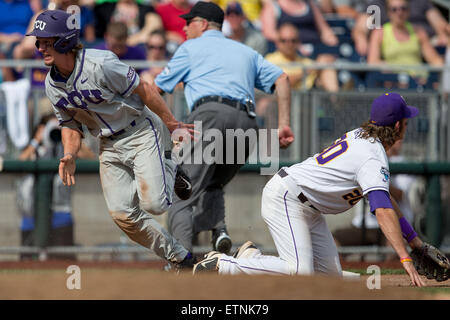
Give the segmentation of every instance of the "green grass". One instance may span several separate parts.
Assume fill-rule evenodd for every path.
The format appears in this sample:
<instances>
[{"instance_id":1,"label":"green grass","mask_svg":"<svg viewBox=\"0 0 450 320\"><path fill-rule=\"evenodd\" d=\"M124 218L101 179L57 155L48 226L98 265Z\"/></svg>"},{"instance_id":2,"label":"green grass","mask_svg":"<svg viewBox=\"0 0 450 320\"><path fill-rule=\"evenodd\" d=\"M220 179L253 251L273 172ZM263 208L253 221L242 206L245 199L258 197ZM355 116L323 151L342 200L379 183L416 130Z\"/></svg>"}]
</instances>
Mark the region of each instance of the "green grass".
<instances>
[{"instance_id":1,"label":"green grass","mask_svg":"<svg viewBox=\"0 0 450 320\"><path fill-rule=\"evenodd\" d=\"M406 274L406 271L403 269L387 269L381 268L381 275L389 275ZM371 275L369 272L368 274L366 269L345 269L345 271L349 271L351 272L358 273L361 275Z\"/></svg>"},{"instance_id":2,"label":"green grass","mask_svg":"<svg viewBox=\"0 0 450 320\"><path fill-rule=\"evenodd\" d=\"M426 291L424 292L436 294L437 293L446 294L450 294L450 288L448 287L424 287L420 288L417 288L417 290Z\"/></svg>"}]
</instances>

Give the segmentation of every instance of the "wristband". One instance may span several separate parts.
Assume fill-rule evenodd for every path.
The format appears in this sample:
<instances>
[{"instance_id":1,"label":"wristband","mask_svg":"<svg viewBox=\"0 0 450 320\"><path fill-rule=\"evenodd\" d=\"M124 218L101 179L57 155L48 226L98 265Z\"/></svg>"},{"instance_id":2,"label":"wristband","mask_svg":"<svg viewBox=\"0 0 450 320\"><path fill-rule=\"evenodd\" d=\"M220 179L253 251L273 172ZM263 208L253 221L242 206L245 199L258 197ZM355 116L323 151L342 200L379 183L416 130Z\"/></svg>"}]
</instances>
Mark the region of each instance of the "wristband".
<instances>
[{"instance_id":1,"label":"wristband","mask_svg":"<svg viewBox=\"0 0 450 320\"><path fill-rule=\"evenodd\" d=\"M39 142L35 139L33 138L30 142L29 144L35 149L38 149L39 145Z\"/></svg>"},{"instance_id":2,"label":"wristband","mask_svg":"<svg viewBox=\"0 0 450 320\"><path fill-rule=\"evenodd\" d=\"M401 258L400 261L401 263L408 262L412 262L413 261L411 257L404 257L406 258Z\"/></svg>"},{"instance_id":3,"label":"wristband","mask_svg":"<svg viewBox=\"0 0 450 320\"><path fill-rule=\"evenodd\" d=\"M412 241L416 236L417 238L417 234L406 219L407 218L403 217L399 219L399 221L402 233L403 238L407 240L407 242L408 242Z\"/></svg>"}]
</instances>

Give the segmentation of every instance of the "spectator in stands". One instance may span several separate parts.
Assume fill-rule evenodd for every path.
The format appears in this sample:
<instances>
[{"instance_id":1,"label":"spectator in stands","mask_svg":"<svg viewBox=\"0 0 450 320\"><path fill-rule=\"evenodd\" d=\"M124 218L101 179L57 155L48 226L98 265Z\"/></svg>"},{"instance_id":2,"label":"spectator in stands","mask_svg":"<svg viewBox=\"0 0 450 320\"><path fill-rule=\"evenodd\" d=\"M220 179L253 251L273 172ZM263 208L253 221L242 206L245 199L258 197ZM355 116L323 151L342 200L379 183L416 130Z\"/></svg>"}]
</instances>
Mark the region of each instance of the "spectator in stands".
<instances>
[{"instance_id":1,"label":"spectator in stands","mask_svg":"<svg viewBox=\"0 0 450 320\"><path fill-rule=\"evenodd\" d=\"M432 5L431 0L408 0L409 14L409 21L412 25L423 28L431 40L432 46L446 46L449 42L448 24L438 9ZM352 32L352 36L355 43L355 47L358 53L362 56L367 56L368 52L368 42L370 29L367 26L367 21L372 21L368 13L366 8L358 17ZM386 9L386 5L384 0L373 0L368 6L377 5L380 9L380 19L381 25L385 24L389 19Z\"/></svg>"},{"instance_id":2,"label":"spectator in stands","mask_svg":"<svg viewBox=\"0 0 450 320\"><path fill-rule=\"evenodd\" d=\"M43 60L42 54L38 51L34 45L34 42L30 44L28 41L29 37L22 40L14 49L13 58L16 59ZM44 88L45 80L46 75L49 69L45 67L44 68L33 67L31 70L31 86L35 88L37 87ZM13 79L18 80L24 77L24 69L21 67L12 68ZM30 46L27 48L29 44Z\"/></svg>"},{"instance_id":3,"label":"spectator in stands","mask_svg":"<svg viewBox=\"0 0 450 320\"><path fill-rule=\"evenodd\" d=\"M301 32L301 42L299 41L299 48L300 54L309 58L314 59L317 63L330 64L334 63L336 59L334 55L329 53L329 46L338 46L338 39L324 18L314 1L310 0L268 0L264 5L261 18L263 35L270 41L276 41L277 37L277 28L284 23L291 23ZM334 69L322 70L325 78L326 74L337 73ZM328 91L336 92L339 88L336 86L327 88Z\"/></svg>"},{"instance_id":4,"label":"spectator in stands","mask_svg":"<svg viewBox=\"0 0 450 320\"><path fill-rule=\"evenodd\" d=\"M23 39L30 21L34 13L39 11L41 7L39 0L0 0L0 59L11 59L13 52L15 46ZM14 81L15 77L11 68L3 67L1 70L3 81Z\"/></svg>"},{"instance_id":5,"label":"spectator in stands","mask_svg":"<svg viewBox=\"0 0 450 320\"><path fill-rule=\"evenodd\" d=\"M325 14L335 14L342 18L357 19L360 13L365 12L369 2L373 0L320 0L319 3L321 10Z\"/></svg>"},{"instance_id":6,"label":"spectator in stands","mask_svg":"<svg viewBox=\"0 0 450 320\"><path fill-rule=\"evenodd\" d=\"M338 90L338 81L336 71L332 69L319 71L315 70L306 70L299 66L288 66L289 63L300 63L306 65L314 63L312 59L306 58L299 55L297 49L300 42L301 36L297 28L293 24L285 23L278 28L276 43L276 51L265 56L266 60L281 67L284 72L288 75L291 88L295 90L302 89L310 89L316 85L328 91L335 92ZM270 97L265 97L258 100L256 113L260 116L271 117L266 112L274 100Z\"/></svg>"},{"instance_id":7,"label":"spectator in stands","mask_svg":"<svg viewBox=\"0 0 450 320\"><path fill-rule=\"evenodd\" d=\"M294 66L286 66L286 64L293 63L312 64L314 61L308 58L304 58L298 54L297 49L300 40L299 31L294 25L287 23L280 25L278 31L278 35L276 41L276 51L265 56L266 60L276 65L279 65L288 76L291 88L296 89L302 88L303 80L305 77L305 88L309 89L313 87L316 80L318 72L315 70L306 71L306 76L302 67ZM337 83L336 76L335 78Z\"/></svg>"},{"instance_id":8,"label":"spectator in stands","mask_svg":"<svg viewBox=\"0 0 450 320\"><path fill-rule=\"evenodd\" d=\"M261 30L261 23L260 18L264 0L215 0L211 2L213 2L218 5L225 11L229 4L235 2L239 3L241 6L245 16L248 20L256 29Z\"/></svg>"},{"instance_id":9,"label":"spectator in stands","mask_svg":"<svg viewBox=\"0 0 450 320\"><path fill-rule=\"evenodd\" d=\"M437 52L431 44L427 34L421 27L415 26L408 22L409 12L408 2L405 0L388 0L387 3L388 14L390 22L384 23L381 29L376 29L371 33L369 45L368 58L368 64L378 64L382 63L391 64L402 64L407 65L422 64L423 57L427 63L434 65L443 65L443 59ZM418 84L426 84L428 73L412 70L408 71L409 75L415 79Z\"/></svg>"},{"instance_id":10,"label":"spectator in stands","mask_svg":"<svg viewBox=\"0 0 450 320\"><path fill-rule=\"evenodd\" d=\"M168 50L171 55L175 52L176 48L181 44L187 39L184 30L185 24L186 26L185 20L180 17L180 15L185 14L189 12L192 6L188 0L169 0L169 1L160 3L156 7L156 11L160 16L162 21L163 27L166 32L168 43Z\"/></svg>"},{"instance_id":11,"label":"spectator in stands","mask_svg":"<svg viewBox=\"0 0 450 320\"><path fill-rule=\"evenodd\" d=\"M168 53L166 49L167 41L165 33L163 30L157 30L152 32L149 36L146 44L147 50L147 61L152 62L158 62L165 61L169 58ZM154 79L164 68L164 66L154 66L145 70L140 73L140 77L150 83L153 83Z\"/></svg>"},{"instance_id":12,"label":"spectator in stands","mask_svg":"<svg viewBox=\"0 0 450 320\"><path fill-rule=\"evenodd\" d=\"M266 38L271 41L276 41L277 35L277 28L282 24L288 22L296 26L301 33L302 37L302 43L315 45L317 46L323 44L329 46L334 46L338 45L338 39L331 29L314 1L308 0L270 0L265 3L261 14L262 28L263 33ZM307 55L305 51L301 53Z\"/></svg>"},{"instance_id":13,"label":"spectator in stands","mask_svg":"<svg viewBox=\"0 0 450 320\"><path fill-rule=\"evenodd\" d=\"M72 215L71 194L71 189L63 185L57 173L55 173L51 189L52 197L51 209L52 211L51 228L49 238L49 246L74 246L74 224ZM60 127L55 115L52 112L42 117L29 144L24 148L19 156L19 160L54 159L63 156L63 150L61 142ZM21 225L21 244L24 246L34 246L35 211L34 200L35 178L34 174L27 174L17 180L16 184L17 194L16 199L18 210L22 218ZM77 157L88 159L95 159L96 155L83 143L80 151ZM50 258L75 259L75 255L65 254L63 255L50 255ZM33 258L33 255L21 255L21 259Z\"/></svg>"},{"instance_id":14,"label":"spectator in stands","mask_svg":"<svg viewBox=\"0 0 450 320\"><path fill-rule=\"evenodd\" d=\"M163 28L160 16L155 11L153 7L149 4L136 3L136 0L119 0L116 2L104 2L94 6L94 12L96 23L96 37L102 39L106 30L106 26L111 22L122 22L127 25L129 38L127 40L128 45L133 46L140 44L144 44L149 33L155 30Z\"/></svg>"},{"instance_id":15,"label":"spectator in stands","mask_svg":"<svg viewBox=\"0 0 450 320\"><path fill-rule=\"evenodd\" d=\"M81 4L79 0L54 0L49 4L48 9L53 10L58 9L66 11L69 7L74 5L80 7L80 39L85 43L94 43L96 39L95 28L95 23L94 14L93 10L89 7Z\"/></svg>"},{"instance_id":16,"label":"spectator in stands","mask_svg":"<svg viewBox=\"0 0 450 320\"><path fill-rule=\"evenodd\" d=\"M146 58L145 51L137 46L133 46L127 45L128 31L126 24L122 22L112 22L108 24L104 37L105 41L94 48L104 50L109 50L116 54L120 60L145 60Z\"/></svg>"},{"instance_id":17,"label":"spectator in stands","mask_svg":"<svg viewBox=\"0 0 450 320\"><path fill-rule=\"evenodd\" d=\"M248 21L241 6L238 2L230 2L227 7L225 11L225 19L223 29L227 37L239 42L243 43L252 48L256 51L262 55L265 55L267 51L267 41L261 33L261 32L254 28L252 24ZM225 30L229 28L229 31Z\"/></svg>"},{"instance_id":18,"label":"spectator in stands","mask_svg":"<svg viewBox=\"0 0 450 320\"><path fill-rule=\"evenodd\" d=\"M38 60L42 59L42 56L37 49L35 45L36 38L32 37L23 37L14 47L12 54L12 59L34 59ZM48 68L32 68L31 75L31 82L32 86L38 86L43 88L45 78ZM24 68L20 67L16 67L14 68L10 68L10 80L13 81L23 78ZM29 20L28 29L26 30L32 30L34 27L34 23L37 13Z\"/></svg>"}]
</instances>

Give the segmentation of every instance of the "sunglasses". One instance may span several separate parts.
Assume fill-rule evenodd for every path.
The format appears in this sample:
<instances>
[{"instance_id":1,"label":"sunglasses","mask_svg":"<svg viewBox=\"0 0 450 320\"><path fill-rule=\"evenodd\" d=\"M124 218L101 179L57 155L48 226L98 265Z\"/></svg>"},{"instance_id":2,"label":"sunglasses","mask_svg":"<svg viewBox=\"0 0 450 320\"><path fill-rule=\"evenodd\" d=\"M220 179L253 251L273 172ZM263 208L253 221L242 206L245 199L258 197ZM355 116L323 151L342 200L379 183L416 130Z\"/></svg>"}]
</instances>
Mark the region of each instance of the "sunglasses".
<instances>
[{"instance_id":1,"label":"sunglasses","mask_svg":"<svg viewBox=\"0 0 450 320\"><path fill-rule=\"evenodd\" d=\"M155 50L153 49L158 50L164 50L165 48L165 46L157 46L149 45L146 47L150 50Z\"/></svg>"},{"instance_id":2,"label":"sunglasses","mask_svg":"<svg viewBox=\"0 0 450 320\"><path fill-rule=\"evenodd\" d=\"M284 43L298 43L299 40L294 38L295 39L279 39L279 42Z\"/></svg>"},{"instance_id":3,"label":"sunglasses","mask_svg":"<svg viewBox=\"0 0 450 320\"><path fill-rule=\"evenodd\" d=\"M404 12L408 11L409 8L406 6L400 6L396 7L390 7L389 10L391 12Z\"/></svg>"},{"instance_id":4,"label":"sunglasses","mask_svg":"<svg viewBox=\"0 0 450 320\"><path fill-rule=\"evenodd\" d=\"M54 45L54 42L45 40L44 41L36 40L35 42L35 46L38 50L39 49L42 47L42 48L46 48L51 47L51 49Z\"/></svg>"}]
</instances>

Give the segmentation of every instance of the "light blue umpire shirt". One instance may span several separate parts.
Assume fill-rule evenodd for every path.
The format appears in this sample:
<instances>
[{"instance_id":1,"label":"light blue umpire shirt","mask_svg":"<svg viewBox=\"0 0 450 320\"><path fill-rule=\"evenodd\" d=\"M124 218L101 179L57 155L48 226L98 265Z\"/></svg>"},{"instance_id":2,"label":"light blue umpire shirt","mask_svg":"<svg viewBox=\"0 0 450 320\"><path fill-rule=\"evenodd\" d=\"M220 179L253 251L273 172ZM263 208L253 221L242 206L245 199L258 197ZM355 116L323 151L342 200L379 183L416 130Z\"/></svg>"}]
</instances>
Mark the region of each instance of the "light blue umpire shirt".
<instances>
[{"instance_id":1,"label":"light blue umpire shirt","mask_svg":"<svg viewBox=\"0 0 450 320\"><path fill-rule=\"evenodd\" d=\"M165 69L159 74L155 80L156 85L165 92L172 93L175 87L179 82L183 82L186 101L191 111L195 102L202 97L213 95L241 101L243 104L248 97L254 102L254 88L259 89L266 93L273 93L275 81L283 72L280 68L268 62L258 53L249 47L243 44L225 37L222 32L215 30L208 30L199 37L185 41L177 50Z\"/></svg>"}]
</instances>

